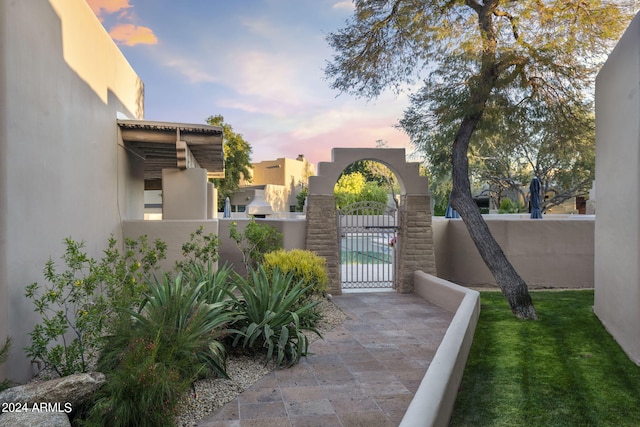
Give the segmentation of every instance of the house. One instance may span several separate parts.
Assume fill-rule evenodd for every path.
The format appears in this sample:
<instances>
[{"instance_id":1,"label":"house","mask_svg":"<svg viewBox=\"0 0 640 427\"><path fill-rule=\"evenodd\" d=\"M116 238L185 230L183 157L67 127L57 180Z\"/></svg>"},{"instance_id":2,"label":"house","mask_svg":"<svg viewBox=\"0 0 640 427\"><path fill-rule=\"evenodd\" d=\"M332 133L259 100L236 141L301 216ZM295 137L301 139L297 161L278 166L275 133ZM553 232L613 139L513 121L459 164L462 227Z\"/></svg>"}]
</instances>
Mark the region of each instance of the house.
<instances>
[{"instance_id":1,"label":"house","mask_svg":"<svg viewBox=\"0 0 640 427\"><path fill-rule=\"evenodd\" d=\"M269 205L274 213L296 212L297 203L297 196L307 185L309 176L315 175L314 166L301 154L295 159L281 158L253 163L251 181L241 181L240 188L230 200L233 212L247 213L247 207L259 203L265 203Z\"/></svg>"},{"instance_id":2,"label":"house","mask_svg":"<svg viewBox=\"0 0 640 427\"><path fill-rule=\"evenodd\" d=\"M85 242L88 254L99 259L111 234L121 243L125 236L137 236L146 232L144 217L144 188L161 188L163 192L163 215L177 224L186 220L185 229L193 230L197 221L203 222L211 232L217 232L217 223L209 220L215 211L215 192L207 178L223 176L222 129L213 126L144 121L144 85L84 0L0 1L0 211L0 342L10 335L14 342L8 363L0 367L0 377L22 382L33 376L33 370L22 349L30 343L28 334L39 320L32 304L24 295L25 287L34 282L44 283L42 271L47 259L58 260L63 250L63 240L68 237ZM168 230L159 229L149 232L151 238Z\"/></svg>"}]
</instances>

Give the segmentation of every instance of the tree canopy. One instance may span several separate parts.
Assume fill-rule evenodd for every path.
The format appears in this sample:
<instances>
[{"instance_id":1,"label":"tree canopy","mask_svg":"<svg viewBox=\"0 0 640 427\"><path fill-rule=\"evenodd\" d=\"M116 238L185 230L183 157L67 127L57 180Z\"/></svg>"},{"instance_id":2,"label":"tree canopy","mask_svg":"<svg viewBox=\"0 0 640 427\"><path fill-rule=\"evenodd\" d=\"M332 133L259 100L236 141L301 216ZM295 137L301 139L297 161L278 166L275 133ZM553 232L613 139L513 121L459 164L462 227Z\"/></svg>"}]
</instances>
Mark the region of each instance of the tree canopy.
<instances>
[{"instance_id":1,"label":"tree canopy","mask_svg":"<svg viewBox=\"0 0 640 427\"><path fill-rule=\"evenodd\" d=\"M225 166L225 179L213 179L215 187L218 189L218 207L223 208L226 197L231 197L238 189L241 178L248 182L251 182L251 157L252 147L239 133L235 133L231 125L224 122L224 117L221 115L210 116L206 121L209 125L222 127L223 131L223 139Z\"/></svg>"},{"instance_id":2,"label":"tree canopy","mask_svg":"<svg viewBox=\"0 0 640 427\"><path fill-rule=\"evenodd\" d=\"M537 317L527 286L504 255L474 203L471 192L469 157L475 139L484 140L483 136L507 134L510 128L536 129L534 125L554 121L560 130L558 134L571 129L572 123L587 116L591 108L593 80L599 65L631 18L631 6L620 1L590 0L451 0L434 1L413 0L355 0L355 13L342 29L328 35L327 40L336 53L324 70L334 88L368 98L376 97L386 88L411 91L411 104L402 125L409 129L422 126L422 133L428 136L422 143L447 143L447 159L452 165L451 203L461 216L481 256L496 280L516 316L530 320Z\"/></svg>"},{"instance_id":3,"label":"tree canopy","mask_svg":"<svg viewBox=\"0 0 640 427\"><path fill-rule=\"evenodd\" d=\"M350 173L342 174L334 188L334 192L336 203L336 208L340 209L351 204L362 201L373 201L386 203L388 198L386 189L375 181L367 181L364 175L360 172L352 172Z\"/></svg>"}]
</instances>

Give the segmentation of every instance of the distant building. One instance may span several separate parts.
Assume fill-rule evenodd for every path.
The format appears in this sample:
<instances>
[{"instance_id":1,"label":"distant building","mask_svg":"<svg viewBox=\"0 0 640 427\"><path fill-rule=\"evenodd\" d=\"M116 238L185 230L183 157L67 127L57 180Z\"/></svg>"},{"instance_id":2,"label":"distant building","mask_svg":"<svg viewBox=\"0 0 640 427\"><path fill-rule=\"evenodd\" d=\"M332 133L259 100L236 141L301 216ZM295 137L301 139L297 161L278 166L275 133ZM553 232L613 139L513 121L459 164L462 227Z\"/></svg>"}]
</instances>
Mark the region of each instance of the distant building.
<instances>
[{"instance_id":1,"label":"distant building","mask_svg":"<svg viewBox=\"0 0 640 427\"><path fill-rule=\"evenodd\" d=\"M232 212L254 214L250 210L252 205L266 203L271 206L273 213L279 213L296 212L297 196L307 185L309 176L315 175L314 165L307 160L301 153L296 159L280 158L252 164L252 178L250 182L241 181L240 188L231 199Z\"/></svg>"},{"instance_id":2,"label":"distant building","mask_svg":"<svg viewBox=\"0 0 640 427\"><path fill-rule=\"evenodd\" d=\"M207 179L224 176L222 129L216 126L144 121L144 84L84 0L40 0L36 1L0 1L0 139L0 343L12 336L13 343L7 364L0 364L0 378L20 382L28 381L38 368L25 354L24 349L30 342L28 334L40 320L31 301L25 298L25 286L35 282L44 285L42 269L49 258L57 260L66 237L85 242L88 256L100 258L111 235L119 242L142 234L162 238L168 245L167 263L172 255L181 256L181 245L197 225L203 224L208 232L218 233L218 223L210 219L215 212L214 189ZM158 231L153 236L145 229L152 221L143 221L145 205L144 192L150 189L162 190L163 221L152 222ZM174 246L167 236L176 241Z\"/></svg>"}]
</instances>

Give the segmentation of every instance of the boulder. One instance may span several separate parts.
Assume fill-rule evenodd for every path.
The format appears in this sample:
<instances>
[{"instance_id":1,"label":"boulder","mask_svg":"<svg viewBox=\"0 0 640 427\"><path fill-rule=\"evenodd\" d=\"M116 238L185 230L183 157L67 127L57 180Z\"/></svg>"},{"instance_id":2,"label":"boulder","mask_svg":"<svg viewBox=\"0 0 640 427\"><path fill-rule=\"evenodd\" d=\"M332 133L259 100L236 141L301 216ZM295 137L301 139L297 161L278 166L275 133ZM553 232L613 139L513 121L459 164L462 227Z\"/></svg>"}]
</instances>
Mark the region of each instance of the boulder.
<instances>
[{"instance_id":1,"label":"boulder","mask_svg":"<svg viewBox=\"0 0 640 427\"><path fill-rule=\"evenodd\" d=\"M6 412L4 413L0 413L0 427L71 427L71 424L67 415L63 412Z\"/></svg>"},{"instance_id":2,"label":"boulder","mask_svg":"<svg viewBox=\"0 0 640 427\"><path fill-rule=\"evenodd\" d=\"M92 373L81 373L46 381L32 382L5 390L0 393L0 409L4 403L18 403L32 407L43 403L58 403L60 407L64 408L70 404L74 409L88 399L105 381L105 375L101 373L96 372Z\"/></svg>"}]
</instances>

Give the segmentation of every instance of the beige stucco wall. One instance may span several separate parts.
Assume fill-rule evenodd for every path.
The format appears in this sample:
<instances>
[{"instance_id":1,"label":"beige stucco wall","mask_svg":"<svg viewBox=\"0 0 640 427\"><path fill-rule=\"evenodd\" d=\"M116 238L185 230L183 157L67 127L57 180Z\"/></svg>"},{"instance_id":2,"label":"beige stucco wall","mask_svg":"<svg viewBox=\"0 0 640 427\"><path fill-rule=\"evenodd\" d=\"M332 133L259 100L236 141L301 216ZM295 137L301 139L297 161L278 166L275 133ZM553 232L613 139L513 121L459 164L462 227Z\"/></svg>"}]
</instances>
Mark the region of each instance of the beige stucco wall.
<instances>
[{"instance_id":1,"label":"beige stucco wall","mask_svg":"<svg viewBox=\"0 0 640 427\"><path fill-rule=\"evenodd\" d=\"M522 219L518 216L502 215L485 215L485 219L493 235L514 267L532 289L549 287L558 288L592 288L594 283L593 269L594 257L594 218L583 216L553 218L548 214L541 220ZM497 286L493 277L479 255L462 220L433 217L433 230L437 272L439 277L464 286Z\"/></svg>"},{"instance_id":2,"label":"beige stucco wall","mask_svg":"<svg viewBox=\"0 0 640 427\"><path fill-rule=\"evenodd\" d=\"M625 351L635 363L640 363L640 267L639 259L640 247L640 223L638 219L640 180L640 14L634 19L597 76L596 83L596 171L597 217L595 229L595 313Z\"/></svg>"},{"instance_id":3,"label":"beige stucco wall","mask_svg":"<svg viewBox=\"0 0 640 427\"><path fill-rule=\"evenodd\" d=\"M174 220L151 221L139 220L127 220L122 222L122 226L124 237L136 240L142 235L146 236L150 243L158 239L167 244L166 258L160 262L160 270L168 272L173 270L177 261L184 259L182 249L182 245L191 240L191 234L197 232L201 226L203 235L218 235L219 231L218 223L218 219L198 220L179 220Z\"/></svg>"},{"instance_id":4,"label":"beige stucco wall","mask_svg":"<svg viewBox=\"0 0 640 427\"><path fill-rule=\"evenodd\" d=\"M143 217L143 184L140 167L118 144L118 130L115 122L117 111L131 118L143 118L143 84L103 28L84 0L0 1L0 158L3 163L0 169L0 339L9 334L15 339L7 370L10 379L21 381L28 379L31 373L30 365L21 349L29 343L28 333L36 322L32 305L23 295L25 286L35 281L42 281L42 270L48 257L58 260L64 249L61 241L68 236L85 241L90 254L99 256L111 233L121 238L120 219Z\"/></svg>"},{"instance_id":5,"label":"beige stucco wall","mask_svg":"<svg viewBox=\"0 0 640 427\"><path fill-rule=\"evenodd\" d=\"M232 205L246 205L253 200L254 193L253 186L264 186L266 202L270 204L275 212L290 212L290 206L297 206L297 196L308 183L308 178L314 174L315 167L303 157L299 157L299 159L281 158L274 160L268 160L252 164L252 182L240 181L241 189L235 193L231 200ZM249 187L244 189L241 187Z\"/></svg>"}]
</instances>

